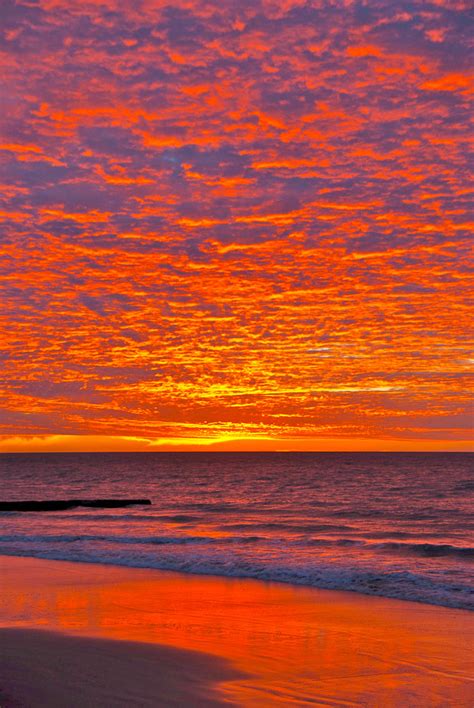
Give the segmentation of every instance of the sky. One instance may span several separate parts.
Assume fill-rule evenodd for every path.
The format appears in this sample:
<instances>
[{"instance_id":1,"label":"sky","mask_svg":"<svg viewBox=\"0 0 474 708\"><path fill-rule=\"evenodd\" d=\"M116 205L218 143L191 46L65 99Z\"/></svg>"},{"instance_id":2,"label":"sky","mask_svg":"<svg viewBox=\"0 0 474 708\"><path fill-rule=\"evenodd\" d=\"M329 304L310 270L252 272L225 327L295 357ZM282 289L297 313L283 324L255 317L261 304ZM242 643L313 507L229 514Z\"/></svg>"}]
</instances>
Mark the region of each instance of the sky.
<instances>
[{"instance_id":1,"label":"sky","mask_svg":"<svg viewBox=\"0 0 474 708\"><path fill-rule=\"evenodd\" d=\"M382 1L244 0L1 0L0 170L1 362L0 451L97 450L463 450L472 448L472 339L469 318L472 204L469 200L469 146L472 141L472 15L465 0Z\"/></svg>"}]
</instances>

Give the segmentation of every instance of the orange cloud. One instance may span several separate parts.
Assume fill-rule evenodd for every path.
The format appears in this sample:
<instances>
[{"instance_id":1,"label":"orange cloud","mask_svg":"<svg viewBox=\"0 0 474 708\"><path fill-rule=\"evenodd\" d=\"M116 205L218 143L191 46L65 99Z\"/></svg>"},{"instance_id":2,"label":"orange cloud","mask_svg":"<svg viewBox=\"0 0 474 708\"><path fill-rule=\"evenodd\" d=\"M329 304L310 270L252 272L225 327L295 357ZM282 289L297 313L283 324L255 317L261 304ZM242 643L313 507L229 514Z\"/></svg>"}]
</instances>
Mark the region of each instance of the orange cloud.
<instances>
[{"instance_id":1,"label":"orange cloud","mask_svg":"<svg viewBox=\"0 0 474 708\"><path fill-rule=\"evenodd\" d=\"M133 3L41 1L40 6L17 5L9 21L2 59L6 100L1 119L2 219L0 327L2 366L0 425L8 449L179 449L466 449L472 426L469 385L472 356L465 325L469 317L471 212L467 188L470 85L464 3L448 9L416 1L402 18L397 7L375 2L365 15L291 0L245 7L188 0Z\"/></svg>"}]
</instances>

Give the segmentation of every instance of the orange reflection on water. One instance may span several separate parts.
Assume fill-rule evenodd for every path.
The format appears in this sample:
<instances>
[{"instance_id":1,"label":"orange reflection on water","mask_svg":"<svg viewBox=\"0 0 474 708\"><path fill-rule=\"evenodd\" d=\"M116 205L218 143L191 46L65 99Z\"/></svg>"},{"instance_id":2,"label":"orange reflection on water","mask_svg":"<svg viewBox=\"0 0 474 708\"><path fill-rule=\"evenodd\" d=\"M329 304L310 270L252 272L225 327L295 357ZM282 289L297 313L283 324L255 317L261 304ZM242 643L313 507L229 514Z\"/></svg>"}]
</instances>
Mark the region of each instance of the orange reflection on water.
<instances>
[{"instance_id":1,"label":"orange reflection on water","mask_svg":"<svg viewBox=\"0 0 474 708\"><path fill-rule=\"evenodd\" d=\"M472 706L472 684L468 683L472 661L466 649L474 629L473 617L469 612L368 597L351 593L331 592L246 580L182 575L174 573L38 560L0 557L0 570L3 588L0 604L0 622L5 626L26 626L86 635L164 644L211 653L226 658L248 677L222 685L226 697L247 706L310 705L362 705L366 706L437 705Z\"/></svg>"}]
</instances>

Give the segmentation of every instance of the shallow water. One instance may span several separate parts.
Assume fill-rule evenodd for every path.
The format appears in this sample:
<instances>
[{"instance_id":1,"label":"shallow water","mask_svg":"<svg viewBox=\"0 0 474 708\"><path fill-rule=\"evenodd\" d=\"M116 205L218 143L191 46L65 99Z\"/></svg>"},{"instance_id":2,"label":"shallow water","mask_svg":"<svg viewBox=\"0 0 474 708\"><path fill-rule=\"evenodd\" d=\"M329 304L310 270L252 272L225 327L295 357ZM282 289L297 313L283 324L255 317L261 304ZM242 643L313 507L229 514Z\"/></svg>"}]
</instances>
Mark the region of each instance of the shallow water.
<instances>
[{"instance_id":1,"label":"shallow water","mask_svg":"<svg viewBox=\"0 0 474 708\"><path fill-rule=\"evenodd\" d=\"M80 508L64 512L0 514L0 554L156 568L194 573L257 578L324 588L339 589L468 609L474 609L472 563L474 556L472 505L473 492L472 454L424 453L74 453L65 454L4 455L0 458L1 496L3 500L150 496L153 506L106 510Z\"/></svg>"}]
</instances>

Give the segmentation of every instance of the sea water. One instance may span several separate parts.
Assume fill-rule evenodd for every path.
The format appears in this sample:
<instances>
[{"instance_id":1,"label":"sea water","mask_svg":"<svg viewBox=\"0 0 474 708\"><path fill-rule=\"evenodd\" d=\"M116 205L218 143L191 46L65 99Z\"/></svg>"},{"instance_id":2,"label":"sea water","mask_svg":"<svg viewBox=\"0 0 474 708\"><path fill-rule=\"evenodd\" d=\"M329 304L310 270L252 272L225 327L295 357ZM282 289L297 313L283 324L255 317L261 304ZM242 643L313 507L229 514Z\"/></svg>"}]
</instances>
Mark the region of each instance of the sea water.
<instances>
[{"instance_id":1,"label":"sea water","mask_svg":"<svg viewBox=\"0 0 474 708\"><path fill-rule=\"evenodd\" d=\"M118 497L149 497L153 505L116 509L78 508L60 512L0 513L0 554L172 570L190 573L253 578L332 589L337 589L474 610L474 521L472 516L474 485L472 454L454 453L175 453L103 453L9 454L0 456L0 500Z\"/></svg>"}]
</instances>

